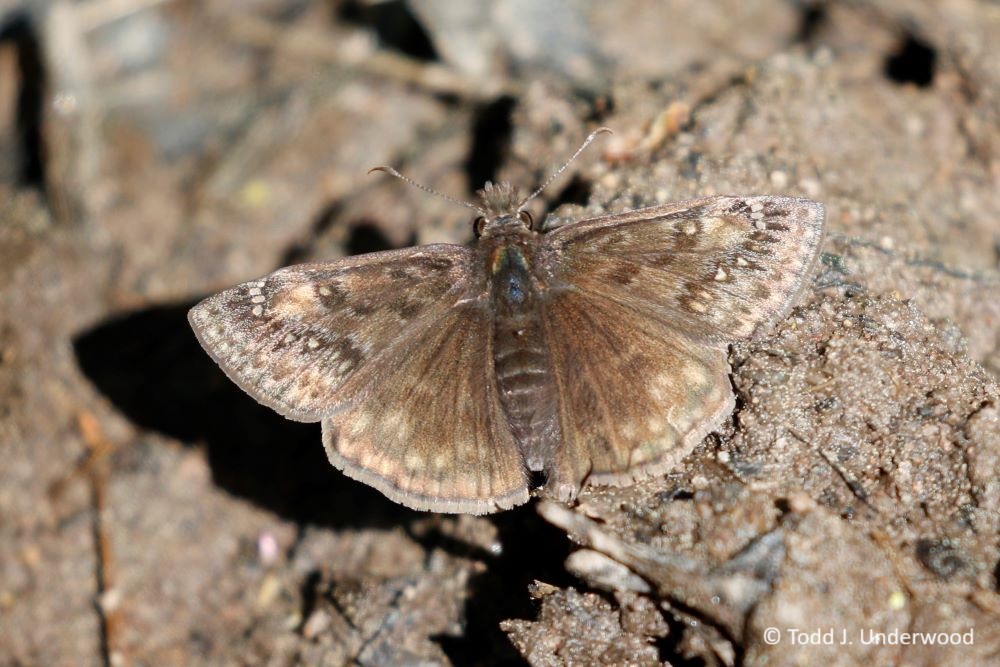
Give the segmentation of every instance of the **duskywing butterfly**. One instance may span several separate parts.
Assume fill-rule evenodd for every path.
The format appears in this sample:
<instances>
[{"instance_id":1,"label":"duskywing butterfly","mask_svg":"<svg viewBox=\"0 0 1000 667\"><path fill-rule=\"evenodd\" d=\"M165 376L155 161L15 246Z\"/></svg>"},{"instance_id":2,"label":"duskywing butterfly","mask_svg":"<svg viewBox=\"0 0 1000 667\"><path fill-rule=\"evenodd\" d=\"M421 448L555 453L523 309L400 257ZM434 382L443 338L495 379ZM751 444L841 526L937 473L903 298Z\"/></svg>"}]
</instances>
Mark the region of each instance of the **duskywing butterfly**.
<instances>
[{"instance_id":1,"label":"duskywing butterfly","mask_svg":"<svg viewBox=\"0 0 1000 667\"><path fill-rule=\"evenodd\" d=\"M486 184L476 205L475 242L470 246L437 244L288 267L212 296L190 310L189 320L200 342L233 381L257 400L293 420L321 421L325 447L332 465L408 507L432 511L483 514L520 505L529 499L530 471L544 472L544 494L564 501L574 498L583 484L620 485L670 470L734 410L726 351L729 342L759 334L788 311L810 276L824 233L824 208L812 200L771 196L713 196L581 220L546 231L523 208L544 186L523 200L509 183ZM575 157L604 129L589 136ZM390 168L378 168L410 181Z\"/></svg>"}]
</instances>

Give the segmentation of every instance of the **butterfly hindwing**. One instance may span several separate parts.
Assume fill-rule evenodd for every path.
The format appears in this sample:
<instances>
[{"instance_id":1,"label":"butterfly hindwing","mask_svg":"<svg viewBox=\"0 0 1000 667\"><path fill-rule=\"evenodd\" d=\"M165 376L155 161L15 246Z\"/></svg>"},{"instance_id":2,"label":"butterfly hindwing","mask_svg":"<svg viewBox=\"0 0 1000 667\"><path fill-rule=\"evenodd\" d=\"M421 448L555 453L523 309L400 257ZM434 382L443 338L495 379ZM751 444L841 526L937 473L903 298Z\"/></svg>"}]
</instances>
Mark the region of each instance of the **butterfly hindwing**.
<instances>
[{"instance_id":1,"label":"butterfly hindwing","mask_svg":"<svg viewBox=\"0 0 1000 667\"><path fill-rule=\"evenodd\" d=\"M331 462L347 474L382 491L388 497L413 508L436 511L482 514L519 505L528 500L528 482L522 456L503 415L493 377L491 314L485 301L475 297L450 308L438 320L412 332L406 343L388 351L346 383L343 392L356 398L346 410L323 420L323 439Z\"/></svg>"},{"instance_id":2,"label":"butterfly hindwing","mask_svg":"<svg viewBox=\"0 0 1000 667\"><path fill-rule=\"evenodd\" d=\"M758 334L789 309L816 261L823 234L823 207L813 201L769 196L741 197L722 196L671 204L587 220L561 227L545 236L547 292L542 314L558 397L562 444L547 467L552 494L562 498L572 497L584 482L619 484L672 468L732 411L734 401L730 387L724 343Z\"/></svg>"},{"instance_id":3,"label":"butterfly hindwing","mask_svg":"<svg viewBox=\"0 0 1000 667\"><path fill-rule=\"evenodd\" d=\"M731 412L734 401L727 376L729 369L725 352L720 347L698 344L672 330L665 322L652 319L620 303L580 290L568 289L551 292L542 311L556 384L562 441L547 469L547 489L560 499L572 498L584 483L621 485L671 469ZM572 339L564 335L566 331L574 332Z\"/></svg>"}]
</instances>

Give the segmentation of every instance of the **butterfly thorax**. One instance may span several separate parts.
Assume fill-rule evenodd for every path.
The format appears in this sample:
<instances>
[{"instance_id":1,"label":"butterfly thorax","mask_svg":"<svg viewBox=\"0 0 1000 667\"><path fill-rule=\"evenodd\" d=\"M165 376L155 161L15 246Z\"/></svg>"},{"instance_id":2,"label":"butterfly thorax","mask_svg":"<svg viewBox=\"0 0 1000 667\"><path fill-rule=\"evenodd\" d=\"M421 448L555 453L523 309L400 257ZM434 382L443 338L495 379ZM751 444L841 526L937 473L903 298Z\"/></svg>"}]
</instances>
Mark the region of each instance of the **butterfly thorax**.
<instances>
[{"instance_id":1,"label":"butterfly thorax","mask_svg":"<svg viewBox=\"0 0 1000 667\"><path fill-rule=\"evenodd\" d=\"M553 376L540 315L540 303L546 286L539 280L535 259L537 233L523 228L519 231L480 240L490 279L490 295L494 312L493 349L495 375L503 409L514 436L518 441L530 469L541 470L545 461L547 452L559 439Z\"/></svg>"}]
</instances>

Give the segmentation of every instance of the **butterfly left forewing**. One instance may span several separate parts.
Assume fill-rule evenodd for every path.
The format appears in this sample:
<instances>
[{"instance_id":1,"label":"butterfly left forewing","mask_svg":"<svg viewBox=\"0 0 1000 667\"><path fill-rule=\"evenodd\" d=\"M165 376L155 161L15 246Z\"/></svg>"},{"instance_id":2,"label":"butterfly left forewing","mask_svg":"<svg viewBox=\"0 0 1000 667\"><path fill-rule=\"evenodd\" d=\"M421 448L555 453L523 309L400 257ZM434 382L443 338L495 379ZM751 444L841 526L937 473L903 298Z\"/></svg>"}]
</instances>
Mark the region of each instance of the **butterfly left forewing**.
<instances>
[{"instance_id":1,"label":"butterfly left forewing","mask_svg":"<svg viewBox=\"0 0 1000 667\"><path fill-rule=\"evenodd\" d=\"M550 256L552 286L566 285L600 294L664 320L691 338L724 342L757 335L788 311L807 281L819 255L824 229L823 205L806 199L768 196L719 196L675 203L587 220L561 227L545 237Z\"/></svg>"},{"instance_id":2,"label":"butterfly left forewing","mask_svg":"<svg viewBox=\"0 0 1000 667\"><path fill-rule=\"evenodd\" d=\"M410 329L437 318L472 288L474 274L469 249L460 246L440 244L357 256L335 261L286 267L260 279L238 285L202 301L189 312L189 320L200 342L228 376L251 396L284 416L301 421L316 421L337 410L343 401L337 393L343 383L372 360L376 353L406 341Z\"/></svg>"}]
</instances>

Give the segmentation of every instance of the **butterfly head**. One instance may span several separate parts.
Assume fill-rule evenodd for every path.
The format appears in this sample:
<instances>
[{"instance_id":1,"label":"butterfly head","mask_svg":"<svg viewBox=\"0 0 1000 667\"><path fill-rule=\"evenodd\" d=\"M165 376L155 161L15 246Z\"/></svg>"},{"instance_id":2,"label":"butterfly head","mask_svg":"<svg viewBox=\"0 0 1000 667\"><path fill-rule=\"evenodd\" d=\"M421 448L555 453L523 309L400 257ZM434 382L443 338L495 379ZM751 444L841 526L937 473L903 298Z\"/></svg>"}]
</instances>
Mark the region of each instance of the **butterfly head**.
<instances>
[{"instance_id":1,"label":"butterfly head","mask_svg":"<svg viewBox=\"0 0 1000 667\"><path fill-rule=\"evenodd\" d=\"M521 208L525 203L516 187L506 182L497 183L487 182L484 188L477 192L480 204L476 207L482 215L475 220L474 227L477 237L504 232L529 230L533 227L531 214Z\"/></svg>"},{"instance_id":2,"label":"butterfly head","mask_svg":"<svg viewBox=\"0 0 1000 667\"><path fill-rule=\"evenodd\" d=\"M476 210L481 215L475 220L474 230L477 237L534 231L532 215L524 209L525 205L537 196L562 173L577 156L598 136L612 131L602 127L592 132L571 157L529 196L522 198L516 187L507 182L493 183L488 181L478 193L479 203L463 202L437 192L408 178L390 166L380 166L373 168L369 172L380 171L391 175L424 191L470 209Z\"/></svg>"}]
</instances>

